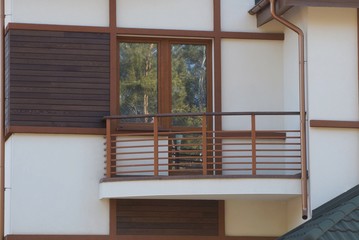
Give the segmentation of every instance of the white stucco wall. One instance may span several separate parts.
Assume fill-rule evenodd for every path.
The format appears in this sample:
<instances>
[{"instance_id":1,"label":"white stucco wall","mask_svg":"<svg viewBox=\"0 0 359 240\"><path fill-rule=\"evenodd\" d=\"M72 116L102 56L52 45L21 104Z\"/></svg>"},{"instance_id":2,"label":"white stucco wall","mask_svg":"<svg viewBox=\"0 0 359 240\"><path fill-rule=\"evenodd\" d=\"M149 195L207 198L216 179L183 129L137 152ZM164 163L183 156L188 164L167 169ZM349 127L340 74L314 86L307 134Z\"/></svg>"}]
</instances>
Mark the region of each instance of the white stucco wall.
<instances>
[{"instance_id":1,"label":"white stucco wall","mask_svg":"<svg viewBox=\"0 0 359 240\"><path fill-rule=\"evenodd\" d=\"M286 12L285 17L302 28L305 33L306 43L306 56L307 108L307 120L352 120L356 122L359 118L358 81L357 16L356 9L334 8L296 8ZM316 208L359 183L359 160L359 131L347 129L326 129L312 128L308 127L308 143L309 171L310 175L309 182L309 193L311 210ZM285 29L284 54L284 109L289 110L298 110L298 68L297 35ZM297 224L290 224L294 227Z\"/></svg>"},{"instance_id":2,"label":"white stucco wall","mask_svg":"<svg viewBox=\"0 0 359 240\"><path fill-rule=\"evenodd\" d=\"M4 219L4 234L6 235L10 234L11 230L10 228L11 224L11 189L12 163L12 159L13 153L12 155L13 147L13 138L10 138L6 141L5 146L5 191L4 196L5 200Z\"/></svg>"},{"instance_id":3,"label":"white stucco wall","mask_svg":"<svg viewBox=\"0 0 359 240\"><path fill-rule=\"evenodd\" d=\"M283 41L240 40L227 39L222 41L222 111L279 111L283 110Z\"/></svg>"},{"instance_id":4,"label":"white stucco wall","mask_svg":"<svg viewBox=\"0 0 359 240\"><path fill-rule=\"evenodd\" d=\"M104 138L100 136L14 134L7 141L6 146L7 156L6 154L7 171L11 174L6 176L7 198L6 234L84 234L88 235L95 234L109 234L109 204L107 200L99 200L98 193L99 180L104 176Z\"/></svg>"},{"instance_id":5,"label":"white stucco wall","mask_svg":"<svg viewBox=\"0 0 359 240\"><path fill-rule=\"evenodd\" d=\"M279 24L273 21L257 29L257 23L256 16L253 16L247 13L254 5L254 0L221 0L221 27L223 31L236 32L283 32L283 27Z\"/></svg>"},{"instance_id":6,"label":"white stucco wall","mask_svg":"<svg viewBox=\"0 0 359 240\"><path fill-rule=\"evenodd\" d=\"M287 214L286 225L287 231L289 231L295 228L301 224L305 222L302 218L302 206L301 197L296 197L287 201ZM312 214L309 214L309 219L311 215Z\"/></svg>"},{"instance_id":7,"label":"white stucco wall","mask_svg":"<svg viewBox=\"0 0 359 240\"><path fill-rule=\"evenodd\" d=\"M351 120L358 121L359 117L358 94L358 64L357 13L356 9L320 8L308 8L308 28L307 32L308 54L308 113L309 119L330 120ZM359 183L359 149L359 130L331 129L325 129L309 128L309 146L311 203L313 209L349 189Z\"/></svg>"},{"instance_id":8,"label":"white stucco wall","mask_svg":"<svg viewBox=\"0 0 359 240\"><path fill-rule=\"evenodd\" d=\"M359 175L358 171L359 167L359 130L318 129L312 128L310 131L310 157L309 155L310 163L310 196L312 209L316 208L335 197L355 186L359 183Z\"/></svg>"},{"instance_id":9,"label":"white stucco wall","mask_svg":"<svg viewBox=\"0 0 359 240\"><path fill-rule=\"evenodd\" d=\"M144 0L117 0L117 27L138 28L167 29L186 30L206 30L208 31L213 30L213 0L150 0L152 1Z\"/></svg>"},{"instance_id":10,"label":"white stucco wall","mask_svg":"<svg viewBox=\"0 0 359 240\"><path fill-rule=\"evenodd\" d=\"M251 199L233 199L225 201L225 232L227 236L269 236L278 237L291 230L304 222L301 215L301 197L299 196L286 199L268 200L255 198Z\"/></svg>"},{"instance_id":11,"label":"white stucco wall","mask_svg":"<svg viewBox=\"0 0 359 240\"><path fill-rule=\"evenodd\" d=\"M254 200L231 200L225 201L225 232L227 236L262 236L267 237L271 236L276 237L283 235L287 230L287 201L261 201L253 199Z\"/></svg>"},{"instance_id":12,"label":"white stucco wall","mask_svg":"<svg viewBox=\"0 0 359 240\"><path fill-rule=\"evenodd\" d=\"M320 8L308 8L308 69L309 109L310 119L358 120L359 113L358 102L358 62L357 19L356 9Z\"/></svg>"},{"instance_id":13,"label":"white stucco wall","mask_svg":"<svg viewBox=\"0 0 359 240\"><path fill-rule=\"evenodd\" d=\"M84 26L109 26L109 1L99 0L63 0L59 1L43 0L6 0L7 18L11 18L11 22L20 23L45 24L77 25Z\"/></svg>"},{"instance_id":14,"label":"white stucco wall","mask_svg":"<svg viewBox=\"0 0 359 240\"><path fill-rule=\"evenodd\" d=\"M12 21L12 1L14 0L6 0L4 1L5 7L4 11L5 15L5 25L6 27L8 23Z\"/></svg>"}]
</instances>

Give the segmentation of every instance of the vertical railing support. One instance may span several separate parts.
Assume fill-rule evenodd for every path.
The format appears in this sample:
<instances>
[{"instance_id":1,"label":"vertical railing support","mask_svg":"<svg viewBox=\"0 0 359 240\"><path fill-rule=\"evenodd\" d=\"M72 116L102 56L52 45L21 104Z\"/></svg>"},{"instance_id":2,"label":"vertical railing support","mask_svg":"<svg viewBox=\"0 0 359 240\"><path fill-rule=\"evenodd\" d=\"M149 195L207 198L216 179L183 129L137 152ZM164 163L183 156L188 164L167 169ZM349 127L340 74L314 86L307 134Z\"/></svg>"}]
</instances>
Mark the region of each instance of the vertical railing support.
<instances>
[{"instance_id":1,"label":"vertical railing support","mask_svg":"<svg viewBox=\"0 0 359 240\"><path fill-rule=\"evenodd\" d=\"M154 116L153 128L154 136L154 176L158 176L159 174L158 150L158 138L159 140L158 133L158 117L156 116Z\"/></svg>"},{"instance_id":2,"label":"vertical railing support","mask_svg":"<svg viewBox=\"0 0 359 240\"><path fill-rule=\"evenodd\" d=\"M202 161L203 175L207 175L207 118L206 114L203 114L202 117Z\"/></svg>"},{"instance_id":3,"label":"vertical railing support","mask_svg":"<svg viewBox=\"0 0 359 240\"><path fill-rule=\"evenodd\" d=\"M252 149L252 175L256 175L257 174L256 165L256 146L256 121L255 114L251 114L251 131Z\"/></svg>"},{"instance_id":4,"label":"vertical railing support","mask_svg":"<svg viewBox=\"0 0 359 240\"><path fill-rule=\"evenodd\" d=\"M112 164L112 153L111 148L112 144L111 139L111 119L107 118L106 121L106 176L107 178L111 178L112 174L111 172Z\"/></svg>"}]
</instances>

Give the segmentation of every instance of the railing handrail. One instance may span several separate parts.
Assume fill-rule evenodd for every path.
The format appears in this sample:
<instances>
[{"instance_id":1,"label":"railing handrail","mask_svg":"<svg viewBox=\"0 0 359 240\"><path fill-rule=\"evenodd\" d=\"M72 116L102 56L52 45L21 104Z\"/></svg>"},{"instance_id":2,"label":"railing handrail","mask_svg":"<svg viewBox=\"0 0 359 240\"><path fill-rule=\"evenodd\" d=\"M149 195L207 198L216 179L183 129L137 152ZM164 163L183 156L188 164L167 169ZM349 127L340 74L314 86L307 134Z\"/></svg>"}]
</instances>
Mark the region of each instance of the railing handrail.
<instances>
[{"instance_id":1,"label":"railing handrail","mask_svg":"<svg viewBox=\"0 0 359 240\"><path fill-rule=\"evenodd\" d=\"M298 115L301 113L298 111L281 111L283 112L277 111L270 112L266 111L264 112L258 111L254 112L212 112L190 113L163 113L159 114L137 115L117 115L107 116L103 117L104 120L109 119L124 119L139 118L160 117L187 117L206 116L249 116L253 115L258 116L272 116L293 115Z\"/></svg>"},{"instance_id":2,"label":"railing handrail","mask_svg":"<svg viewBox=\"0 0 359 240\"><path fill-rule=\"evenodd\" d=\"M280 130L262 130L256 127L256 116L273 116L282 118L286 116L300 116L299 112L290 111L284 112L232 112L172 113L125 116L105 116L107 127L107 177L123 175L124 176L136 174L151 174L156 177L162 174L166 175L177 174L223 175L244 174L249 170L252 176L271 173L275 171L284 171L280 174L291 174L301 170L301 166L287 167L286 163L292 164L301 165L301 162L296 160L301 156L287 152L287 145L289 150L301 151L298 147L291 148L295 145L299 147L300 133L298 127L288 126L278 126ZM208 125L213 123L209 119L223 116L245 116L250 123L245 123L245 130L238 129L239 132L247 132L244 138L239 134L225 134L227 130L207 129ZM143 134L129 132L128 128L123 132L119 132L114 120L131 118L153 118L150 125L153 130L149 138L148 131ZM164 131L159 125L161 117L198 117L202 119L202 124L196 128L169 129ZM261 137L260 131L272 132L282 132L284 136L269 136ZM180 154L192 148L196 149L197 155L184 157ZM277 149L273 151L273 143ZM172 134L174 129L178 134ZM264 156L270 160L263 160ZM241 142L236 140L246 141Z\"/></svg>"}]
</instances>

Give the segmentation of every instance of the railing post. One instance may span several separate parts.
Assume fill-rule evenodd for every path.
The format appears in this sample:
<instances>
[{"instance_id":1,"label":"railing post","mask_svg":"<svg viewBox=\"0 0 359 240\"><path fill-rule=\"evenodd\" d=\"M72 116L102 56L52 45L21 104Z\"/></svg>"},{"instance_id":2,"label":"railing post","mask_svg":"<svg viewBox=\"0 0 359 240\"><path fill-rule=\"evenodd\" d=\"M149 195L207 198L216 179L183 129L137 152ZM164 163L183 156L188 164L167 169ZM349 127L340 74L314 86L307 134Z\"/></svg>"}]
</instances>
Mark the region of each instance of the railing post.
<instances>
[{"instance_id":1,"label":"railing post","mask_svg":"<svg viewBox=\"0 0 359 240\"><path fill-rule=\"evenodd\" d=\"M255 114L251 114L251 131L252 149L252 175L256 175L257 174L256 169L256 121Z\"/></svg>"},{"instance_id":2,"label":"railing post","mask_svg":"<svg viewBox=\"0 0 359 240\"><path fill-rule=\"evenodd\" d=\"M106 121L106 177L109 178L113 175L111 173L112 163L112 156L111 145L112 147L111 138L111 119L107 118Z\"/></svg>"},{"instance_id":3,"label":"railing post","mask_svg":"<svg viewBox=\"0 0 359 240\"><path fill-rule=\"evenodd\" d=\"M203 114L202 117L202 161L203 175L207 175L207 119L206 114Z\"/></svg>"},{"instance_id":4,"label":"railing post","mask_svg":"<svg viewBox=\"0 0 359 240\"><path fill-rule=\"evenodd\" d=\"M154 116L153 128L154 136L154 176L158 176L159 174L158 151L158 117L156 116Z\"/></svg>"}]
</instances>

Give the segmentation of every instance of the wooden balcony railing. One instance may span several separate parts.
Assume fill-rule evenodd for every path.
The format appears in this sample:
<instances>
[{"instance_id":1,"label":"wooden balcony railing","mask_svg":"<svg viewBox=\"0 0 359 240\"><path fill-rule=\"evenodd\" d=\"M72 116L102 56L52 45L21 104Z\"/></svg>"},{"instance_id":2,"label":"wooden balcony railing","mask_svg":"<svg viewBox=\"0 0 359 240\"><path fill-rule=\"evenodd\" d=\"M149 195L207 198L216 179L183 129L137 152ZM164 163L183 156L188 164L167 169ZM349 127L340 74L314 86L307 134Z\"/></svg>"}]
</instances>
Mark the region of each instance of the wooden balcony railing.
<instances>
[{"instance_id":1,"label":"wooden balcony railing","mask_svg":"<svg viewBox=\"0 0 359 240\"><path fill-rule=\"evenodd\" d=\"M209 176L288 177L300 177L301 170L301 148L300 121L298 112L233 112L229 113L175 114L160 114L140 116L115 116L105 117L107 126L107 134L106 153L107 151L106 177L110 178L141 177L148 177L199 176ZM214 129L216 120L222 123L222 129Z\"/></svg>"}]
</instances>

